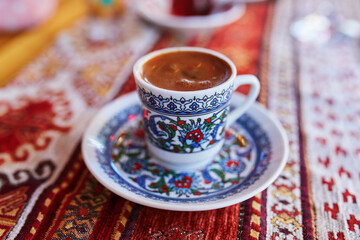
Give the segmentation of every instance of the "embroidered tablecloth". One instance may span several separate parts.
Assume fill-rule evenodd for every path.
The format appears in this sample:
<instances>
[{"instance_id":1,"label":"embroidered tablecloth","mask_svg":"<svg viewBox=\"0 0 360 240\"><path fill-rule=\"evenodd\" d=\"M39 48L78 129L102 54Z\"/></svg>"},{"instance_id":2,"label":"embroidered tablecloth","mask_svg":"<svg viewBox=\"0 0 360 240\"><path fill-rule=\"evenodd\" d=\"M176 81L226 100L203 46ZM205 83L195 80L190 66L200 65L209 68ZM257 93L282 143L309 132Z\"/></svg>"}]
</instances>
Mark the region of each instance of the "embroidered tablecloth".
<instances>
[{"instance_id":1,"label":"embroidered tablecloth","mask_svg":"<svg viewBox=\"0 0 360 240\"><path fill-rule=\"evenodd\" d=\"M24 32L0 34L0 157L0 239L316 239L360 239L360 166L360 46L356 39L336 34L322 44L296 41L291 35L290 29L294 21L317 9L320 1L293 1L283 0L249 3L243 16L237 21L208 34L182 35L161 30L143 22L130 9L114 20L89 17L87 3L80 0L69 1L61 0L56 15L45 24ZM86 168L80 149L81 137L92 117L108 101L136 89L131 72L132 65L137 58L152 50L181 45L205 47L219 51L233 60L240 74L251 73L260 77L262 89L258 101L278 117L289 138L290 156L281 174L266 190L243 202L221 209L197 212L166 211L139 205L118 196L102 186ZM360 9L360 2L349 0L334 4L335 13L339 16L360 20L356 10Z\"/></svg>"}]
</instances>

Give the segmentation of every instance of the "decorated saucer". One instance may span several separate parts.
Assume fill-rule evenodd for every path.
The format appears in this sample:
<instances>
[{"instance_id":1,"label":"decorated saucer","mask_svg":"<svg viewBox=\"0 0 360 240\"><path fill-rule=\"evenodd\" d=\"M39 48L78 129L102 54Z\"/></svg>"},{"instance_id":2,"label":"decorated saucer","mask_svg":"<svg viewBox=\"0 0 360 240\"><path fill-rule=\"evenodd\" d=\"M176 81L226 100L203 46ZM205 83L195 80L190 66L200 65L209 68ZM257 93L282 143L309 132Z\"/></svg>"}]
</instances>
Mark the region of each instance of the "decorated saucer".
<instances>
[{"instance_id":1,"label":"decorated saucer","mask_svg":"<svg viewBox=\"0 0 360 240\"><path fill-rule=\"evenodd\" d=\"M102 108L89 125L83 137L82 150L86 165L94 176L106 187L115 193L131 201L151 207L170 210L185 211L197 211L221 208L241 202L259 193L271 184L278 176L286 163L288 155L288 141L285 133L277 119L259 104L255 104L241 117L237 120L225 134L225 142L222 149L207 166L202 169L191 171L178 171L166 168L148 155L146 148L144 131L142 125L140 100L134 91L111 102ZM243 101L243 96L235 92L232 98L232 106L236 106ZM244 137L246 146L242 143Z\"/></svg>"},{"instance_id":2,"label":"decorated saucer","mask_svg":"<svg viewBox=\"0 0 360 240\"><path fill-rule=\"evenodd\" d=\"M140 16L152 23L159 26L171 29L184 31L188 31L195 30L197 31L213 29L219 27L229 24L241 18L245 11L245 4L240 3L232 4L227 8L217 12L206 15L192 16L176 16L171 13L171 1L165 0L136 0L134 3L135 9Z\"/></svg>"}]
</instances>

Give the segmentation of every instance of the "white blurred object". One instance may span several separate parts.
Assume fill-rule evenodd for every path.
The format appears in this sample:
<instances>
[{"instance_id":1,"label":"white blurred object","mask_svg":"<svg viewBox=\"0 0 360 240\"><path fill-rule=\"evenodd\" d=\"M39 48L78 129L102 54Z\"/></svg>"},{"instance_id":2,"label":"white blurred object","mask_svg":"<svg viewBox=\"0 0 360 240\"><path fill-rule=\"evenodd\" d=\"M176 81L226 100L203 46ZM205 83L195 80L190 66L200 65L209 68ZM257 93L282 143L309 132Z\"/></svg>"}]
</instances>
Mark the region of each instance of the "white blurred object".
<instances>
[{"instance_id":1,"label":"white blurred object","mask_svg":"<svg viewBox=\"0 0 360 240\"><path fill-rule=\"evenodd\" d=\"M57 7L57 0L0 0L0 31L16 31L24 29L29 28L42 23L53 15Z\"/></svg>"},{"instance_id":2,"label":"white blurred object","mask_svg":"<svg viewBox=\"0 0 360 240\"><path fill-rule=\"evenodd\" d=\"M360 38L360 22L356 20L352 19L348 19L343 16L331 1L324 1L319 4L314 12L296 20L290 27L290 32L294 38L301 42L308 43L319 44L323 44L335 38L335 36L340 37L340 36L349 38L356 39Z\"/></svg>"},{"instance_id":3,"label":"white blurred object","mask_svg":"<svg viewBox=\"0 0 360 240\"><path fill-rule=\"evenodd\" d=\"M303 18L298 20L291 25L290 31L293 36L298 40L302 42L324 43L328 41L331 37L331 24L330 20L326 17L321 15L315 14L310 14Z\"/></svg>"},{"instance_id":4,"label":"white blurred object","mask_svg":"<svg viewBox=\"0 0 360 240\"><path fill-rule=\"evenodd\" d=\"M339 31L344 34L348 36L356 39L360 38L360 22L356 20L350 19L344 19L341 23L339 27Z\"/></svg>"},{"instance_id":5,"label":"white blurred object","mask_svg":"<svg viewBox=\"0 0 360 240\"><path fill-rule=\"evenodd\" d=\"M152 23L159 26L176 30L191 31L196 31L213 29L219 27L229 24L239 19L244 14L245 8L245 4L232 4L228 9L214 13L211 13L207 15L185 16L178 16L171 14L171 1L165 0L135 0L135 8L140 16Z\"/></svg>"}]
</instances>

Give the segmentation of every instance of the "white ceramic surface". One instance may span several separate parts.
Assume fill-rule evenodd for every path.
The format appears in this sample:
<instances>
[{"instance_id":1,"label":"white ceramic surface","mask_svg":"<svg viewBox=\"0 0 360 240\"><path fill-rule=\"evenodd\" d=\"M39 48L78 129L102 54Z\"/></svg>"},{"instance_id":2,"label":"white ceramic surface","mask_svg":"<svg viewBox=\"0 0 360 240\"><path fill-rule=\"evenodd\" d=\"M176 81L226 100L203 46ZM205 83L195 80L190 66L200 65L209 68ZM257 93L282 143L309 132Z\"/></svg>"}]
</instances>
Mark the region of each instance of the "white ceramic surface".
<instances>
[{"instance_id":1,"label":"white ceramic surface","mask_svg":"<svg viewBox=\"0 0 360 240\"><path fill-rule=\"evenodd\" d=\"M86 165L95 177L106 187L115 193L131 201L148 206L162 209L182 211L197 211L221 208L241 202L259 193L271 184L278 176L285 165L289 153L287 136L276 118L259 104L253 104L247 112L230 127L234 131L247 139L247 148L240 147L235 143L236 139L232 134L228 134L224 148L213 162L200 171L190 172L178 172L167 169L160 165L155 160L148 157L142 135L136 134L141 130L138 126L141 119L140 101L136 93L130 93L111 102L99 111L88 127L83 137L82 150ZM116 146L117 141L128 136L128 148L121 149ZM231 104L235 107L243 101L243 97L235 92ZM127 156L119 158L121 151L129 151ZM136 147L143 155L133 151ZM226 153L230 154L226 157Z\"/></svg>"}]
</instances>

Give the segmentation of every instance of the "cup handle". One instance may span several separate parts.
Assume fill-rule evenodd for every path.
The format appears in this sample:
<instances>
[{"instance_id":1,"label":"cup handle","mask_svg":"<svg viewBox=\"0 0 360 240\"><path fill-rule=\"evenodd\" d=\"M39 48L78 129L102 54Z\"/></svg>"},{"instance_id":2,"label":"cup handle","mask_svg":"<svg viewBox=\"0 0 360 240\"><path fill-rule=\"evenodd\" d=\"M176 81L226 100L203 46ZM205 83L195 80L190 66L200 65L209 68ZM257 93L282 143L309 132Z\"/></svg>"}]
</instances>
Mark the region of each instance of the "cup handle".
<instances>
[{"instance_id":1,"label":"cup handle","mask_svg":"<svg viewBox=\"0 0 360 240\"><path fill-rule=\"evenodd\" d=\"M237 120L245 111L249 109L249 108L254 102L258 96L259 94L260 88L260 84L258 78L253 75L240 75L238 76L237 76L234 82L234 90L241 85L245 85L247 84L251 85L251 87L250 91L242 105L239 107L230 112L227 120L226 127L227 128Z\"/></svg>"}]
</instances>

